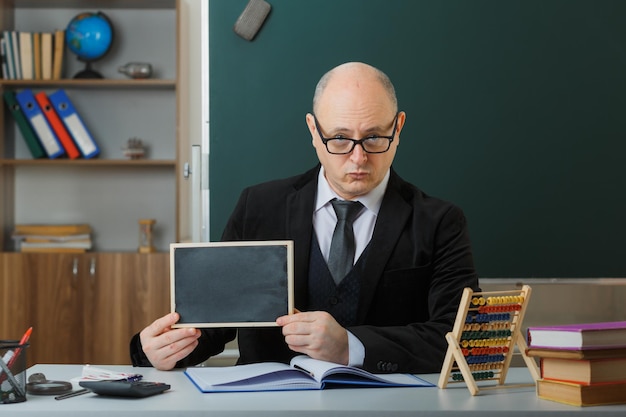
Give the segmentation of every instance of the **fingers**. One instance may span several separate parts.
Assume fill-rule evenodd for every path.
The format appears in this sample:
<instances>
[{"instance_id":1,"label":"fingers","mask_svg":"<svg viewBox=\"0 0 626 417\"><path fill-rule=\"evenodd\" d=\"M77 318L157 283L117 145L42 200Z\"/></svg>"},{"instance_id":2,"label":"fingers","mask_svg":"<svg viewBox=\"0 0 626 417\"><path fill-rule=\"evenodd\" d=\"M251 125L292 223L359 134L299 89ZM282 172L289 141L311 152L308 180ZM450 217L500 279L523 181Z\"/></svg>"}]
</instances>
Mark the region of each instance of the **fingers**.
<instances>
[{"instance_id":1,"label":"fingers","mask_svg":"<svg viewBox=\"0 0 626 417\"><path fill-rule=\"evenodd\" d=\"M282 332L286 343L290 349L296 352L308 355L313 358L339 363L347 364L349 360L349 351L347 331L327 312L319 311L292 314L280 317L276 321L279 326L282 326Z\"/></svg>"},{"instance_id":2,"label":"fingers","mask_svg":"<svg viewBox=\"0 0 626 417\"><path fill-rule=\"evenodd\" d=\"M316 320L316 318L320 312L301 312L298 310L296 308L294 314L287 315L277 318L276 322L278 326L284 326L291 323L302 322L312 322Z\"/></svg>"},{"instance_id":3,"label":"fingers","mask_svg":"<svg viewBox=\"0 0 626 417\"><path fill-rule=\"evenodd\" d=\"M179 319L178 313L174 312L166 315L156 320L144 330L145 334L153 337L163 333L171 329L171 326L175 324Z\"/></svg>"},{"instance_id":4,"label":"fingers","mask_svg":"<svg viewBox=\"0 0 626 417\"><path fill-rule=\"evenodd\" d=\"M170 327L180 319L178 313L171 313L156 320L139 334L143 350L151 364L156 368L162 370L172 369L176 364L177 361L189 355L198 345L198 339L201 333L198 329L192 328L180 328L174 329Z\"/></svg>"}]
</instances>

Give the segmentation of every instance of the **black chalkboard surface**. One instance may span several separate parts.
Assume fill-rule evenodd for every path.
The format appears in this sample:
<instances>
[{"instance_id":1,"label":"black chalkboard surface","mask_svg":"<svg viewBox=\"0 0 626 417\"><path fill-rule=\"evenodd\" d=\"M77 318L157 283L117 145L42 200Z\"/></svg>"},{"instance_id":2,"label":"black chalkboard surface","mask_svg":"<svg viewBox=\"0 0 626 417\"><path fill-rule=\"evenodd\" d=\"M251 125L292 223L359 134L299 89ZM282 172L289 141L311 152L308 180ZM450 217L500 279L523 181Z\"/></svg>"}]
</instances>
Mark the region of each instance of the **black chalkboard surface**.
<instances>
[{"instance_id":1,"label":"black chalkboard surface","mask_svg":"<svg viewBox=\"0 0 626 417\"><path fill-rule=\"evenodd\" d=\"M304 115L311 110L315 85L325 71L345 61L364 61L383 69L395 83L400 109L408 113L394 167L401 176L430 194L459 204L467 216L477 270L482 278L545 278L626 277L626 225L626 29L626 0L316 0L312 1L270 0L272 11L252 43L234 33L233 26L248 0L212 0L209 4L210 151L209 172L211 240L218 240L243 188L259 182L293 176L313 166L317 161Z\"/></svg>"},{"instance_id":2,"label":"black chalkboard surface","mask_svg":"<svg viewBox=\"0 0 626 417\"><path fill-rule=\"evenodd\" d=\"M274 326L277 317L287 314L293 310L293 241L215 242L170 244L171 310L180 313L180 319L176 327L235 327Z\"/></svg>"}]
</instances>

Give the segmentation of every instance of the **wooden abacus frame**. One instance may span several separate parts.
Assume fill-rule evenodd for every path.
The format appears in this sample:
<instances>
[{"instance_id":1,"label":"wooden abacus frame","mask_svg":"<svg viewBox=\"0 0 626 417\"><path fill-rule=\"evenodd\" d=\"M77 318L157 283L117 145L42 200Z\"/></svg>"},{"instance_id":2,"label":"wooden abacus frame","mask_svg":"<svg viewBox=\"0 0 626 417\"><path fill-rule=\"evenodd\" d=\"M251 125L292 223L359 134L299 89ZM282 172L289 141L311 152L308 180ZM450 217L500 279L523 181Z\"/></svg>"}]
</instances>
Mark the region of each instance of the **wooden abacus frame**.
<instances>
[{"instance_id":1,"label":"wooden abacus frame","mask_svg":"<svg viewBox=\"0 0 626 417\"><path fill-rule=\"evenodd\" d=\"M466 383L471 394L476 396L479 392L477 381L496 381L495 385L480 385L482 389L509 387L514 385L505 385L505 380L516 345L535 381L540 378L540 372L536 362L526 354L527 345L521 331L521 326L531 292L530 286L524 285L521 290L485 292L475 292L470 288L465 288L459 307L452 332L447 333L446 338L448 346L438 384L440 389L446 388L449 383Z\"/></svg>"}]
</instances>

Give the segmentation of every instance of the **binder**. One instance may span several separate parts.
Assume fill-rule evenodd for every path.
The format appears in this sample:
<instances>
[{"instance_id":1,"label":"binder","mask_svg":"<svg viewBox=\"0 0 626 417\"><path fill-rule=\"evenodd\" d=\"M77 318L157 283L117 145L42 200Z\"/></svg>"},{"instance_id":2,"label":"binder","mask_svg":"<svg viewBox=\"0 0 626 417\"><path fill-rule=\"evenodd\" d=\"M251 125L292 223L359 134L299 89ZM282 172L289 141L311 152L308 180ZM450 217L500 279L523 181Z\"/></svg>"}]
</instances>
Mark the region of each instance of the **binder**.
<instances>
[{"instance_id":1,"label":"binder","mask_svg":"<svg viewBox=\"0 0 626 417\"><path fill-rule=\"evenodd\" d=\"M46 119L33 94L30 89L25 89L20 92L16 93L16 98L23 112L33 129L35 131L49 158L55 158L64 154L64 150Z\"/></svg>"},{"instance_id":2,"label":"binder","mask_svg":"<svg viewBox=\"0 0 626 417\"><path fill-rule=\"evenodd\" d=\"M54 109L45 92L40 92L35 95L35 98L52 129L61 143L67 155L71 159L76 159L81 155L72 138Z\"/></svg>"},{"instance_id":3,"label":"binder","mask_svg":"<svg viewBox=\"0 0 626 417\"><path fill-rule=\"evenodd\" d=\"M32 155L34 159L42 158L47 156L46 152L39 141L36 134L21 110L20 106L15 97L15 92L8 90L6 90L3 95L9 109Z\"/></svg>"},{"instance_id":4,"label":"binder","mask_svg":"<svg viewBox=\"0 0 626 417\"><path fill-rule=\"evenodd\" d=\"M100 150L93 137L85 125L66 93L62 88L47 96L51 103L80 150L84 158L93 158L99 154Z\"/></svg>"}]
</instances>

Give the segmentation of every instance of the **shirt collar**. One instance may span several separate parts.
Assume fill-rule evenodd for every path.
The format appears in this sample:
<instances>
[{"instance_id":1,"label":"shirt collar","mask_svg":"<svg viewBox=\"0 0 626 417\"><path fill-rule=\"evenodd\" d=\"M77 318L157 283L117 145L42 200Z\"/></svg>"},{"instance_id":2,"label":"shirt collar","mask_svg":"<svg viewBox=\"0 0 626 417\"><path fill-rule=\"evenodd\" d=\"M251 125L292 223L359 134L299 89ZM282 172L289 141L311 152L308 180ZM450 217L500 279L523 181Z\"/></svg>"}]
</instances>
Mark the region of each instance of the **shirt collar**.
<instances>
[{"instance_id":1,"label":"shirt collar","mask_svg":"<svg viewBox=\"0 0 626 417\"><path fill-rule=\"evenodd\" d=\"M370 211L377 215L379 211L385 191L386 190L390 175L390 171L389 169L380 184L368 193L357 198L356 201L360 202ZM323 166L321 166L318 177L317 193L315 207L315 213L327 204L334 198L341 199L332 189L324 175L325 171Z\"/></svg>"}]
</instances>

